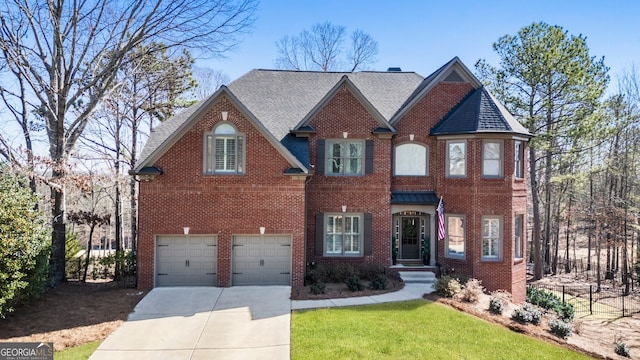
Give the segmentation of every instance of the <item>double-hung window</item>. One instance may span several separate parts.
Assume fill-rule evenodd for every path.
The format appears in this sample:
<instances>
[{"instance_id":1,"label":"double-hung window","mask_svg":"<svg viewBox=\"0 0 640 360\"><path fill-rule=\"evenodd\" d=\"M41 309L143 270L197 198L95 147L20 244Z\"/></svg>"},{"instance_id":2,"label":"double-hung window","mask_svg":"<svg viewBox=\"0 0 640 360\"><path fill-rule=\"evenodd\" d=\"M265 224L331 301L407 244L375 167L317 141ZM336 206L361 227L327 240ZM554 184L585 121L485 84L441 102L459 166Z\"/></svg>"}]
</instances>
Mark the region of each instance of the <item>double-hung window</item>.
<instances>
[{"instance_id":1,"label":"double-hung window","mask_svg":"<svg viewBox=\"0 0 640 360\"><path fill-rule=\"evenodd\" d=\"M243 174L245 170L244 163L245 145L244 136L236 131L235 127L228 123L222 123L215 127L213 132L205 135L204 173L209 174Z\"/></svg>"},{"instance_id":2,"label":"double-hung window","mask_svg":"<svg viewBox=\"0 0 640 360\"><path fill-rule=\"evenodd\" d=\"M524 240L523 235L524 231L523 224L524 215L520 214L516 214L514 218L514 259L523 259L523 246Z\"/></svg>"},{"instance_id":3,"label":"double-hung window","mask_svg":"<svg viewBox=\"0 0 640 360\"><path fill-rule=\"evenodd\" d=\"M465 218L461 215L446 214L445 216L446 234L446 246L445 244L446 257L457 258L465 258L465 235L464 226Z\"/></svg>"},{"instance_id":4,"label":"double-hung window","mask_svg":"<svg viewBox=\"0 0 640 360\"><path fill-rule=\"evenodd\" d=\"M502 159L502 141L484 141L483 144L483 169L482 169L484 177L502 177L503 172Z\"/></svg>"},{"instance_id":5,"label":"double-hung window","mask_svg":"<svg viewBox=\"0 0 640 360\"><path fill-rule=\"evenodd\" d=\"M521 179L524 178L524 145L523 141L515 141L514 155L515 155L514 163L515 173L515 178Z\"/></svg>"},{"instance_id":6,"label":"double-hung window","mask_svg":"<svg viewBox=\"0 0 640 360\"><path fill-rule=\"evenodd\" d=\"M466 177L466 140L453 140L447 142L447 160L446 177Z\"/></svg>"},{"instance_id":7,"label":"double-hung window","mask_svg":"<svg viewBox=\"0 0 640 360\"><path fill-rule=\"evenodd\" d=\"M327 160L326 173L329 175L345 175L350 176L359 175L363 175L364 141L338 140L327 140Z\"/></svg>"},{"instance_id":8,"label":"double-hung window","mask_svg":"<svg viewBox=\"0 0 640 360\"><path fill-rule=\"evenodd\" d=\"M481 254L482 260L495 261L502 259L502 248L501 244L502 240L502 234L501 230L502 226L502 218L494 216L487 216L482 218L482 245Z\"/></svg>"},{"instance_id":9,"label":"double-hung window","mask_svg":"<svg viewBox=\"0 0 640 360\"><path fill-rule=\"evenodd\" d=\"M325 236L324 256L358 256L362 255L362 243L363 221L361 214L325 214Z\"/></svg>"}]
</instances>

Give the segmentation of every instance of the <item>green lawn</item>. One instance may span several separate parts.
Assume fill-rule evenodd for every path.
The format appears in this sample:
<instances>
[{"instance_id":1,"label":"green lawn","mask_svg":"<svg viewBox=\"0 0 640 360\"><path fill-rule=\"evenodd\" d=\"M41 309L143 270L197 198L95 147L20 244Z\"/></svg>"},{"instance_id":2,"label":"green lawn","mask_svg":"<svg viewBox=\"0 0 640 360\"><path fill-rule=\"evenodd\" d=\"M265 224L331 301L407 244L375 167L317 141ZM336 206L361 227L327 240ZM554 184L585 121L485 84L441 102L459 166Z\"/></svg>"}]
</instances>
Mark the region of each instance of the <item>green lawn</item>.
<instances>
[{"instance_id":1,"label":"green lawn","mask_svg":"<svg viewBox=\"0 0 640 360\"><path fill-rule=\"evenodd\" d=\"M362 306L296 311L292 315L291 359L357 359L361 360L384 359L563 359L590 359L587 356L516 333L497 325L484 321L434 302L417 300L411 301Z\"/></svg>"},{"instance_id":2,"label":"green lawn","mask_svg":"<svg viewBox=\"0 0 640 360\"><path fill-rule=\"evenodd\" d=\"M58 352L55 352L54 357L55 360L84 360L89 358L98 347L101 344L102 340L98 340L96 341L84 344Z\"/></svg>"}]
</instances>

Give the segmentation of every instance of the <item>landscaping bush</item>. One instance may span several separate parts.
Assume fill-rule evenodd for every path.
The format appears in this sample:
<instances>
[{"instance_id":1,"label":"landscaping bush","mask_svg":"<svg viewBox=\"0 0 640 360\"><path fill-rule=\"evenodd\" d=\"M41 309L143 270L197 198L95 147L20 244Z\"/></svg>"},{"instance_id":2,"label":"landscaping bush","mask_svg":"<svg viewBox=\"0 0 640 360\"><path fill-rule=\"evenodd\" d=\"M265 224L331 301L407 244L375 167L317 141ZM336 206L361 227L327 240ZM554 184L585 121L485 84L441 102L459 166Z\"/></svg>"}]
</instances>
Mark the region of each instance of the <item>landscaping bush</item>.
<instances>
[{"instance_id":1,"label":"landscaping bush","mask_svg":"<svg viewBox=\"0 0 640 360\"><path fill-rule=\"evenodd\" d=\"M312 284L310 287L310 292L315 295L324 294L326 286L325 285L323 282L319 282Z\"/></svg>"},{"instance_id":2,"label":"landscaping bush","mask_svg":"<svg viewBox=\"0 0 640 360\"><path fill-rule=\"evenodd\" d=\"M442 276L437 279L435 289L437 294L441 296L452 298L458 295L462 290L462 288L458 279L454 277L450 276Z\"/></svg>"},{"instance_id":3,"label":"landscaping bush","mask_svg":"<svg viewBox=\"0 0 640 360\"><path fill-rule=\"evenodd\" d=\"M566 338L570 336L573 332L573 328L571 324L567 322L560 320L552 320L548 322L552 333L562 338Z\"/></svg>"},{"instance_id":4,"label":"landscaping bush","mask_svg":"<svg viewBox=\"0 0 640 360\"><path fill-rule=\"evenodd\" d=\"M306 278L307 278L308 282L312 284L322 282L320 283L324 283L331 282L331 279L335 276L333 275L334 271L333 266L325 264L318 264L308 270Z\"/></svg>"},{"instance_id":5,"label":"landscaping bush","mask_svg":"<svg viewBox=\"0 0 640 360\"><path fill-rule=\"evenodd\" d=\"M361 266L359 270L359 274L361 278L370 281L374 280L378 275L385 275L385 267L377 263L373 262L368 262Z\"/></svg>"},{"instance_id":6,"label":"landscaping bush","mask_svg":"<svg viewBox=\"0 0 640 360\"><path fill-rule=\"evenodd\" d=\"M499 315L503 314L504 308L504 304L502 300L491 296L489 306L489 311L494 314Z\"/></svg>"},{"instance_id":7,"label":"landscaping bush","mask_svg":"<svg viewBox=\"0 0 640 360\"><path fill-rule=\"evenodd\" d=\"M477 279L470 279L462 286L462 290L458 295L461 300L466 302L475 303L479 302L480 296L484 293L484 289L481 284L481 281Z\"/></svg>"},{"instance_id":8,"label":"landscaping bush","mask_svg":"<svg viewBox=\"0 0 640 360\"><path fill-rule=\"evenodd\" d=\"M332 274L331 282L341 283L346 281L350 278L357 275L356 270L353 265L345 263L335 265L334 272L333 270Z\"/></svg>"},{"instance_id":9,"label":"landscaping bush","mask_svg":"<svg viewBox=\"0 0 640 360\"><path fill-rule=\"evenodd\" d=\"M541 312L532 305L526 302L522 307L515 309L512 315L512 319L519 322L524 324L528 323L532 323L536 325L540 324L542 316Z\"/></svg>"},{"instance_id":10,"label":"landscaping bush","mask_svg":"<svg viewBox=\"0 0 640 360\"><path fill-rule=\"evenodd\" d=\"M489 306L489 310L491 313L501 315L504 311L505 307L510 300L511 302L511 296L508 292L501 290L491 292L491 296Z\"/></svg>"},{"instance_id":11,"label":"landscaping bush","mask_svg":"<svg viewBox=\"0 0 640 360\"><path fill-rule=\"evenodd\" d=\"M537 305L546 310L554 311L562 320L567 321L573 320L574 314L574 309L572 304L564 303L561 300L558 296L546 290L528 286L527 291L526 301L532 304Z\"/></svg>"},{"instance_id":12,"label":"landscaping bush","mask_svg":"<svg viewBox=\"0 0 640 360\"><path fill-rule=\"evenodd\" d=\"M49 269L48 264L50 235L47 231L45 217L41 211L34 210L38 199L25 184L27 180L16 178L4 173L0 178L0 238L2 242L0 249L0 317L4 317L7 313L12 311L15 306L38 297L45 291L49 278Z\"/></svg>"},{"instance_id":13,"label":"landscaping bush","mask_svg":"<svg viewBox=\"0 0 640 360\"><path fill-rule=\"evenodd\" d=\"M630 352L626 344L627 343L616 343L615 348L615 353L618 355L625 357L630 358Z\"/></svg>"},{"instance_id":14,"label":"landscaping bush","mask_svg":"<svg viewBox=\"0 0 640 360\"><path fill-rule=\"evenodd\" d=\"M355 275L353 275L346 280L346 284L349 290L352 291L359 291L363 290L364 286L359 277Z\"/></svg>"},{"instance_id":15,"label":"landscaping bush","mask_svg":"<svg viewBox=\"0 0 640 360\"><path fill-rule=\"evenodd\" d=\"M387 277L383 274L379 274L372 280L371 281L369 287L373 290L382 290L386 289L387 285Z\"/></svg>"}]
</instances>

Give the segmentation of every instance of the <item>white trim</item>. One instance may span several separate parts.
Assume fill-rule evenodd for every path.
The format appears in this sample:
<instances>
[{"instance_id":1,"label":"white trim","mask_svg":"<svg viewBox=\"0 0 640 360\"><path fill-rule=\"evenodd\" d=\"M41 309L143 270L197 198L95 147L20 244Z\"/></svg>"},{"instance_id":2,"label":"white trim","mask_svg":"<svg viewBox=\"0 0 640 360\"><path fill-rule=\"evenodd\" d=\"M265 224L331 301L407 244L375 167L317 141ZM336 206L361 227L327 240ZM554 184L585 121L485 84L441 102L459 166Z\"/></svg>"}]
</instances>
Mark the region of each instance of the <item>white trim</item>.
<instances>
[{"instance_id":1,"label":"white trim","mask_svg":"<svg viewBox=\"0 0 640 360\"><path fill-rule=\"evenodd\" d=\"M494 262L503 260L504 240L504 217L501 215L490 215L488 216L482 216L481 220L480 229L481 233L480 250L480 257L482 261ZM498 220L497 255L484 255L484 224L485 220Z\"/></svg>"},{"instance_id":2,"label":"white trim","mask_svg":"<svg viewBox=\"0 0 640 360\"><path fill-rule=\"evenodd\" d=\"M504 140L488 139L484 139L481 144L482 148L481 153L481 177L489 179L498 179L504 177ZM498 144L499 148L498 150L499 154L499 158L497 159L485 159L485 144ZM498 175L487 175L485 172L485 161L492 160L494 161L497 160L499 163Z\"/></svg>"},{"instance_id":3,"label":"white trim","mask_svg":"<svg viewBox=\"0 0 640 360\"><path fill-rule=\"evenodd\" d=\"M323 160L325 163L324 176L345 176L347 177L352 176L364 176L366 173L365 165L366 159L366 141L363 139L325 139L325 159ZM343 171L339 173L335 173L331 171L334 168L330 162L330 152L331 145L336 144L356 144L360 144L361 148L360 155L360 171L357 173L345 173L345 169L346 163L343 167ZM345 156L341 156L340 159L345 159Z\"/></svg>"},{"instance_id":4,"label":"white trim","mask_svg":"<svg viewBox=\"0 0 640 360\"><path fill-rule=\"evenodd\" d=\"M364 213L349 213L332 212L323 214L323 257L332 258L336 257L341 258L345 258L362 257L364 254ZM329 217L343 217L341 252L339 253L327 253L327 223ZM358 245L359 253L345 253L345 228L344 217L359 218L358 231Z\"/></svg>"},{"instance_id":5,"label":"white trim","mask_svg":"<svg viewBox=\"0 0 640 360\"><path fill-rule=\"evenodd\" d=\"M467 224L466 215L462 214L449 214L445 213L445 232L446 234L444 244L445 244L444 253L445 258L465 260L468 248L467 243L467 234L466 232L467 228ZM464 248L462 254L452 254L449 250L449 241L450 233L448 225L449 225L449 221L448 221L450 217L461 218L462 226L463 246Z\"/></svg>"},{"instance_id":6,"label":"white trim","mask_svg":"<svg viewBox=\"0 0 640 360\"><path fill-rule=\"evenodd\" d=\"M429 177L429 145L419 142L411 141L409 142L403 142L395 144L393 147L392 172L393 176L402 177ZM425 153L425 170L424 174L396 174L397 168L397 151L398 147L405 146L407 145L415 145L420 146L424 149Z\"/></svg>"},{"instance_id":7,"label":"white trim","mask_svg":"<svg viewBox=\"0 0 640 360\"><path fill-rule=\"evenodd\" d=\"M446 141L445 157L445 176L448 178L466 178L468 175L468 165L469 160L468 149L468 144L465 138L464 140L450 140ZM464 174L460 175L461 174L451 174L450 167L451 169L450 160L451 159L450 152L450 144L460 143L464 144Z\"/></svg>"}]
</instances>

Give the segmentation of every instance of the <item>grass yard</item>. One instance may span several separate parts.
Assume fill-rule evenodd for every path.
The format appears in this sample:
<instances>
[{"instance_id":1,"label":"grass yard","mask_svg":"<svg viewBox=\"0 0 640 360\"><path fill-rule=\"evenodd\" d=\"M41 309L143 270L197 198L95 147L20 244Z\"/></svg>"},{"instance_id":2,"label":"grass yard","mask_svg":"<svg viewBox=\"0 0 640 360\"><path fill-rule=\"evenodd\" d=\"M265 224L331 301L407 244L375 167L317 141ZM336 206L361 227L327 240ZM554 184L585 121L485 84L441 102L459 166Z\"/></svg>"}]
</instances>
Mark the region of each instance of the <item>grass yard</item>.
<instances>
[{"instance_id":1,"label":"grass yard","mask_svg":"<svg viewBox=\"0 0 640 360\"><path fill-rule=\"evenodd\" d=\"M484 321L434 302L417 300L413 301L351 307L295 311L292 315L292 326L291 359L357 359L361 360L384 359L545 359L590 359L585 355L513 332L500 326Z\"/></svg>"},{"instance_id":2,"label":"grass yard","mask_svg":"<svg viewBox=\"0 0 640 360\"><path fill-rule=\"evenodd\" d=\"M98 347L101 344L102 340L95 341L77 346L63 350L64 351L55 352L54 356L55 360L81 360L88 359Z\"/></svg>"}]
</instances>

